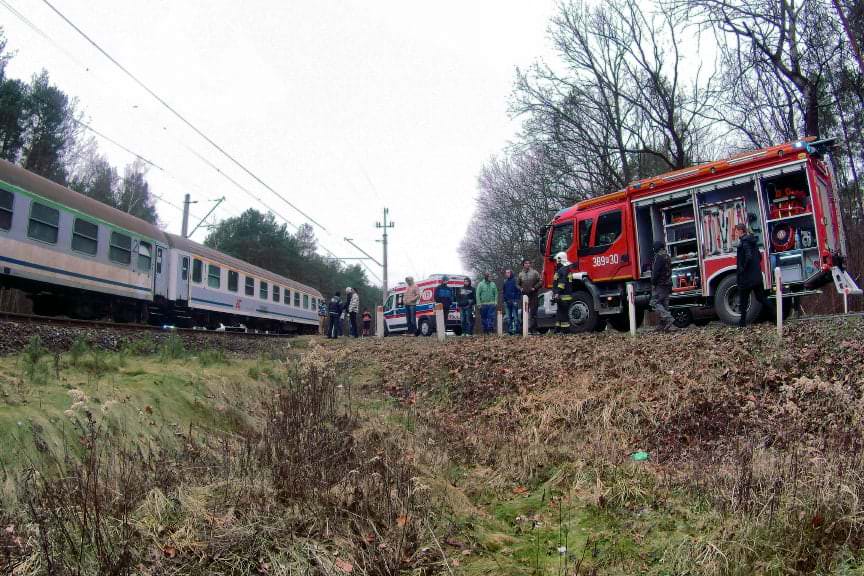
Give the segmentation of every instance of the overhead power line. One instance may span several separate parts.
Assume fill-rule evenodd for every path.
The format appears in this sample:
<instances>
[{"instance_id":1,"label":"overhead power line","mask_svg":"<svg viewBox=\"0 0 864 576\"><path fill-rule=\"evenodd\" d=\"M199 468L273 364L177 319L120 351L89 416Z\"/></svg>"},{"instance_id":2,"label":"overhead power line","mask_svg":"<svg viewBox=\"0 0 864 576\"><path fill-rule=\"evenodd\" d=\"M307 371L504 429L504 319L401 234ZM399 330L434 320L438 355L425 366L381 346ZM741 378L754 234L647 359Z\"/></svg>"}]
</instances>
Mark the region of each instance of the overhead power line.
<instances>
[{"instance_id":1,"label":"overhead power line","mask_svg":"<svg viewBox=\"0 0 864 576\"><path fill-rule=\"evenodd\" d=\"M327 232L327 228L321 224L290 201L260 178L242 163L220 146L181 114L128 70L52 4L47 0L41 0L45 4L105 57L182 122L196 133L252 178L296 211L322 230Z\"/></svg>"}]
</instances>

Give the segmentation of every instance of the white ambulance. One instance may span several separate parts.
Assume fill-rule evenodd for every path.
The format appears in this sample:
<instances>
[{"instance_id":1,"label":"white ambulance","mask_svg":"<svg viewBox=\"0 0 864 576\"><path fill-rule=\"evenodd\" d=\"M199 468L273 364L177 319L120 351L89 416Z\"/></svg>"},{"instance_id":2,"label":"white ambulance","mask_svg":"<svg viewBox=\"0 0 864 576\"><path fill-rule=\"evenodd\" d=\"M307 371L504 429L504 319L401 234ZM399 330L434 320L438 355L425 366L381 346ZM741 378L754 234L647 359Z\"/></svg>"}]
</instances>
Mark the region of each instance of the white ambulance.
<instances>
[{"instance_id":1,"label":"white ambulance","mask_svg":"<svg viewBox=\"0 0 864 576\"><path fill-rule=\"evenodd\" d=\"M461 333L461 312L457 304L461 289L468 277L463 275L435 274L423 280L416 282L421 297L416 309L416 318L419 335L429 336L435 332L434 306L435 302L435 288L440 285L443 277L448 277L447 286L453 290L453 298L450 310L446 312L446 328L459 336ZM403 333L407 331L407 318L403 298L407 285L401 282L388 292L388 297L384 306L384 332L385 336L396 333Z\"/></svg>"}]
</instances>

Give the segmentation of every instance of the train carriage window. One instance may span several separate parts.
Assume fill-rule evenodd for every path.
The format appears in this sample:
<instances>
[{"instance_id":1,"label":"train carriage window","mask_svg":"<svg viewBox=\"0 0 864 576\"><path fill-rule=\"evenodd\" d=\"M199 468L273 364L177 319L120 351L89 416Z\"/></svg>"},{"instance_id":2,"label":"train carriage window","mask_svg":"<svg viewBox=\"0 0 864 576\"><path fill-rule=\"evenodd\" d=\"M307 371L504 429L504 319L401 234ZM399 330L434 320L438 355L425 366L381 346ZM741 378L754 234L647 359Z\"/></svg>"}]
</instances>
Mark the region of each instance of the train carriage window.
<instances>
[{"instance_id":1,"label":"train carriage window","mask_svg":"<svg viewBox=\"0 0 864 576\"><path fill-rule=\"evenodd\" d=\"M194 259L193 264L192 279L194 283L201 283L203 274L203 262L198 259Z\"/></svg>"},{"instance_id":2,"label":"train carriage window","mask_svg":"<svg viewBox=\"0 0 864 576\"><path fill-rule=\"evenodd\" d=\"M161 275L162 271L163 251L161 247L157 247L156 252L156 273Z\"/></svg>"},{"instance_id":3,"label":"train carriage window","mask_svg":"<svg viewBox=\"0 0 864 576\"><path fill-rule=\"evenodd\" d=\"M74 221L71 248L76 251L91 255L96 255L98 247L98 225L77 217Z\"/></svg>"},{"instance_id":4,"label":"train carriage window","mask_svg":"<svg viewBox=\"0 0 864 576\"><path fill-rule=\"evenodd\" d=\"M550 245L551 247L551 253L553 256L559 252L566 251L569 249L573 241L573 225L571 221L555 227L553 231Z\"/></svg>"},{"instance_id":5,"label":"train carriage window","mask_svg":"<svg viewBox=\"0 0 864 576\"><path fill-rule=\"evenodd\" d=\"M8 191L0 189L0 229L5 230L11 230L13 210L14 195Z\"/></svg>"},{"instance_id":6,"label":"train carriage window","mask_svg":"<svg viewBox=\"0 0 864 576\"><path fill-rule=\"evenodd\" d=\"M59 226L59 210L50 207L34 201L31 206L31 211L28 229L28 237L45 242L55 244L57 243Z\"/></svg>"},{"instance_id":7,"label":"train carriage window","mask_svg":"<svg viewBox=\"0 0 864 576\"><path fill-rule=\"evenodd\" d=\"M149 242L140 241L138 246L137 269L142 272L149 274L151 269L152 259L152 246Z\"/></svg>"},{"instance_id":8,"label":"train carriage window","mask_svg":"<svg viewBox=\"0 0 864 576\"><path fill-rule=\"evenodd\" d=\"M260 284L259 291L259 295L260 299L267 300L268 298L268 283L266 282L261 281Z\"/></svg>"},{"instance_id":9,"label":"train carriage window","mask_svg":"<svg viewBox=\"0 0 864 576\"><path fill-rule=\"evenodd\" d=\"M181 262L181 277L182 281L187 281L189 272L189 258L184 256Z\"/></svg>"},{"instance_id":10,"label":"train carriage window","mask_svg":"<svg viewBox=\"0 0 864 576\"><path fill-rule=\"evenodd\" d=\"M237 292L239 288L239 273L230 269L228 272L228 290L232 292Z\"/></svg>"},{"instance_id":11,"label":"train carriage window","mask_svg":"<svg viewBox=\"0 0 864 576\"><path fill-rule=\"evenodd\" d=\"M221 268L217 266L210 264L208 267L208 287L216 289L220 289L221 279Z\"/></svg>"},{"instance_id":12,"label":"train carriage window","mask_svg":"<svg viewBox=\"0 0 864 576\"><path fill-rule=\"evenodd\" d=\"M245 276L245 294L248 296L254 296L254 289L255 281L253 277Z\"/></svg>"},{"instance_id":13,"label":"train carriage window","mask_svg":"<svg viewBox=\"0 0 864 576\"><path fill-rule=\"evenodd\" d=\"M274 285L273 288L273 301L279 303L281 298L280 289L278 285Z\"/></svg>"},{"instance_id":14,"label":"train carriage window","mask_svg":"<svg viewBox=\"0 0 864 576\"><path fill-rule=\"evenodd\" d=\"M286 288L285 287L283 294L283 303L286 305L290 305L291 301L291 293L290 289Z\"/></svg>"},{"instance_id":15,"label":"train carriage window","mask_svg":"<svg viewBox=\"0 0 864 576\"><path fill-rule=\"evenodd\" d=\"M300 293L295 291L294 294L294 307L300 308Z\"/></svg>"},{"instance_id":16,"label":"train carriage window","mask_svg":"<svg viewBox=\"0 0 864 576\"><path fill-rule=\"evenodd\" d=\"M303 305L304 309L308 309L309 307L309 296L305 294L303 296Z\"/></svg>"},{"instance_id":17,"label":"train carriage window","mask_svg":"<svg viewBox=\"0 0 864 576\"><path fill-rule=\"evenodd\" d=\"M132 240L130 236L116 232L112 232L110 237L109 248L109 258L111 261L127 265L131 263L131 248Z\"/></svg>"},{"instance_id":18,"label":"train carriage window","mask_svg":"<svg viewBox=\"0 0 864 576\"><path fill-rule=\"evenodd\" d=\"M621 234L622 228L622 214L621 210L614 210L602 214L598 219L595 235L595 246L607 246L613 244Z\"/></svg>"}]
</instances>

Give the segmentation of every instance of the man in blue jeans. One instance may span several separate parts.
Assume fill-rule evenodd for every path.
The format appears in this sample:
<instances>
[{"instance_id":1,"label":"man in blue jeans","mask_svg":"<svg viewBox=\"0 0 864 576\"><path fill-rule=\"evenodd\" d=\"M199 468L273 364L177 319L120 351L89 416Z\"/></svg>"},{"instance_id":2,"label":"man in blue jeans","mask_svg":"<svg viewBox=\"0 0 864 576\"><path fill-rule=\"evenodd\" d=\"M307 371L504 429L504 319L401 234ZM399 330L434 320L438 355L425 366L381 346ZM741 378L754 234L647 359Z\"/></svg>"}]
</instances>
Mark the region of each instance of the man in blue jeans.
<instances>
[{"instance_id":1,"label":"man in blue jeans","mask_svg":"<svg viewBox=\"0 0 864 576\"><path fill-rule=\"evenodd\" d=\"M520 318L522 294L512 270L509 269L505 271L505 280L503 284L503 300L505 307L505 324L507 332L511 335L519 334L521 326Z\"/></svg>"},{"instance_id":2,"label":"man in blue jeans","mask_svg":"<svg viewBox=\"0 0 864 576\"><path fill-rule=\"evenodd\" d=\"M496 285L491 281L489 273L484 273L484 279L478 285L476 292L476 301L480 309L483 327L483 331L485 335L491 334L495 328L495 319L498 297L498 293Z\"/></svg>"},{"instance_id":3,"label":"man in blue jeans","mask_svg":"<svg viewBox=\"0 0 864 576\"><path fill-rule=\"evenodd\" d=\"M475 311L475 291L471 284L470 278L466 278L463 287L459 290L457 302L459 306L461 314L461 327L463 336L473 335L475 322L474 309Z\"/></svg>"}]
</instances>

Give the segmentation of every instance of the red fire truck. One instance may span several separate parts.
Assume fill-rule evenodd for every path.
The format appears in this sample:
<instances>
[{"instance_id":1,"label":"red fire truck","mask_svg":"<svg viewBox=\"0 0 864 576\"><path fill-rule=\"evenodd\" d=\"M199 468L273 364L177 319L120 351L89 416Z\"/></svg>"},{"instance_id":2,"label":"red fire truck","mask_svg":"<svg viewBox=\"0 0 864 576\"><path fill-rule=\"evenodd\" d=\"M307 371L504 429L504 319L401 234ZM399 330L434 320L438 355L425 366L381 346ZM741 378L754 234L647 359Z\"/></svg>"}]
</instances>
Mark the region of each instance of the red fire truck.
<instances>
[{"instance_id":1,"label":"red fire truck","mask_svg":"<svg viewBox=\"0 0 864 576\"><path fill-rule=\"evenodd\" d=\"M759 238L765 289L774 297L773 268L780 267L784 299L818 293L818 287L834 280L837 288L861 292L843 268L846 245L830 162L824 157L834 141L807 139L747 153L638 181L615 193L583 201L558 213L548 226L544 254L543 279L546 288L551 288L555 254L564 251L580 270L575 276L578 289L569 311L572 332L600 331L608 324L619 330L628 330L626 283L634 283L639 324L650 299L650 272L654 241L664 241L672 260L673 291L670 304L678 326L707 321L716 316L728 324L737 323L740 314L737 301L735 224L744 223ZM551 292L544 292L539 301L538 322L540 329L554 325L555 304L551 302ZM752 296L747 315L751 321L764 312Z\"/></svg>"}]
</instances>

